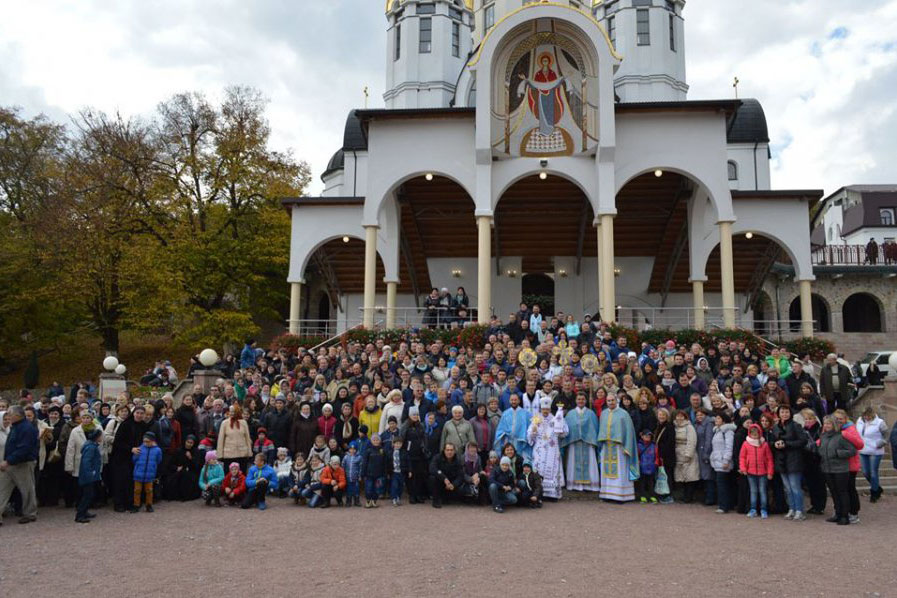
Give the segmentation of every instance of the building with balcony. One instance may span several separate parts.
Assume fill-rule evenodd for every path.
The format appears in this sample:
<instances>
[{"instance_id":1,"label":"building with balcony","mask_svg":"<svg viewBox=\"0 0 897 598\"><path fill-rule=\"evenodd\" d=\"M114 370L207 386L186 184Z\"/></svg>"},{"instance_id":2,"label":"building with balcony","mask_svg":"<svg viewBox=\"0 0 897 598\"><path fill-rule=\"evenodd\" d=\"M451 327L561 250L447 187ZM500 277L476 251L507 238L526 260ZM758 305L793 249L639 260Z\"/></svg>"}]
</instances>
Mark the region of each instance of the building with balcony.
<instances>
[{"instance_id":1,"label":"building with balcony","mask_svg":"<svg viewBox=\"0 0 897 598\"><path fill-rule=\"evenodd\" d=\"M858 356L869 350L895 348L897 335L897 227L894 220L897 209L897 185L852 185L843 187L822 200L814 212L811 222L811 262L815 280L811 300L815 332L833 339L851 356ZM792 335L798 333L801 318L793 267L774 261L760 295L755 298L754 315L763 314L757 321L770 320L765 326L771 334Z\"/></svg>"}]
</instances>

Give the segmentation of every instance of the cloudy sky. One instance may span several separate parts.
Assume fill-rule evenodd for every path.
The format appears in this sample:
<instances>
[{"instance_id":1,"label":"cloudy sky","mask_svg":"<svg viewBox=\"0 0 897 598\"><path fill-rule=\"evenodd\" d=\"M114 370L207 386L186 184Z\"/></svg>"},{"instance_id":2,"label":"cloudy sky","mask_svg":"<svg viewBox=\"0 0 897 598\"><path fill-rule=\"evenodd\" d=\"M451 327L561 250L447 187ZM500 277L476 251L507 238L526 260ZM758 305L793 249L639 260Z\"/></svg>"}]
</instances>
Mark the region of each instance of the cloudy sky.
<instances>
[{"instance_id":1,"label":"cloudy sky","mask_svg":"<svg viewBox=\"0 0 897 598\"><path fill-rule=\"evenodd\" d=\"M29 116L42 112L62 122L85 106L132 115L151 114L158 102L181 90L201 90L214 99L229 83L256 86L270 99L269 116L273 131L272 145L278 149L292 148L296 156L311 163L315 178L311 193L321 191L320 175L333 151L340 145L346 112L364 104L363 87L370 88L370 107L382 106L386 38L383 0L70 0L6 1L0 21L0 104L21 106ZM689 99L732 98L732 78L740 77L739 95L761 99L766 111L773 147L773 186L777 188L824 188L828 193L847 183L897 183L897 0L688 0L685 12Z\"/></svg>"}]
</instances>

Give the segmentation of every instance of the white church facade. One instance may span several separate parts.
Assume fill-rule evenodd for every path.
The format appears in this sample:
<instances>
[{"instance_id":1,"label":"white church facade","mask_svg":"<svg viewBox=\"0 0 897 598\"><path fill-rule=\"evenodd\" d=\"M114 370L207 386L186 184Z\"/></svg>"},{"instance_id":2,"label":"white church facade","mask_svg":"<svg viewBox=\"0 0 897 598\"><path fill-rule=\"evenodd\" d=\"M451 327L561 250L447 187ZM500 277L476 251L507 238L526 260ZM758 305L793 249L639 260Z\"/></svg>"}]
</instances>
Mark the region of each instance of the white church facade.
<instances>
[{"instance_id":1,"label":"white church facade","mask_svg":"<svg viewBox=\"0 0 897 598\"><path fill-rule=\"evenodd\" d=\"M486 323L494 313L504 320L527 294L552 295L555 308L577 315L600 313L601 319L642 327L752 326L752 303L775 260L790 264L799 287L801 334L812 337L810 207L823 196L820 190L771 190L768 139L764 110L756 100L688 100L685 69L684 0L386 0L387 43L385 108L351 111L341 145L322 176L325 186L322 196L284 199L292 219L289 281L292 286L289 326L291 333L329 321L337 332L356 324L391 327L421 323L418 308L431 287L466 288L476 320Z\"/></svg>"}]
</instances>

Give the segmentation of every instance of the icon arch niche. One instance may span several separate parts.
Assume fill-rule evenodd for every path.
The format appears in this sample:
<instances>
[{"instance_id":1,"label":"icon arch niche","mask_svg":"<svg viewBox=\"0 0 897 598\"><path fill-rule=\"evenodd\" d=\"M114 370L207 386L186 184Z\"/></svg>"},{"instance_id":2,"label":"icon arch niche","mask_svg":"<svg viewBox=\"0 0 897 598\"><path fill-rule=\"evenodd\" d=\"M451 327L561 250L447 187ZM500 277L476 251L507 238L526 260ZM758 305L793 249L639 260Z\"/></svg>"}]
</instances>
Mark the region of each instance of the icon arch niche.
<instances>
[{"instance_id":1,"label":"icon arch niche","mask_svg":"<svg viewBox=\"0 0 897 598\"><path fill-rule=\"evenodd\" d=\"M491 141L494 154L509 157L537 157L570 156L592 152L599 141L599 103L598 59L592 42L575 27L556 19L539 19L522 25L508 37L502 50L497 53L493 71L491 124Z\"/></svg>"}]
</instances>

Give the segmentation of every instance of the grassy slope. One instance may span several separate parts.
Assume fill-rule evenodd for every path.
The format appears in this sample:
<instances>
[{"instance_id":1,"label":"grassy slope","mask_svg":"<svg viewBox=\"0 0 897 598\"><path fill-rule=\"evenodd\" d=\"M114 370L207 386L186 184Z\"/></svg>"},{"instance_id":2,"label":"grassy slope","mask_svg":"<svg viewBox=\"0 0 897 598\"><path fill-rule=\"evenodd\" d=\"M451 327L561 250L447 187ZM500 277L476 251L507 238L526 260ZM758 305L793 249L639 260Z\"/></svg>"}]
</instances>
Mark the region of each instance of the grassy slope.
<instances>
[{"instance_id":1,"label":"grassy slope","mask_svg":"<svg viewBox=\"0 0 897 598\"><path fill-rule=\"evenodd\" d=\"M105 356L99 337L87 337L77 343L73 343L63 347L61 351L47 354L39 358L39 388L46 388L56 380L66 386L86 378L96 381L99 374L103 369L101 363ZM136 380L159 359L169 359L181 378L185 374L189 366L189 357L199 349L174 345L169 337L123 334L120 343L120 361L128 367L127 378ZM0 376L0 389L17 389L22 387L24 368L27 364L27 359L19 370Z\"/></svg>"}]
</instances>

